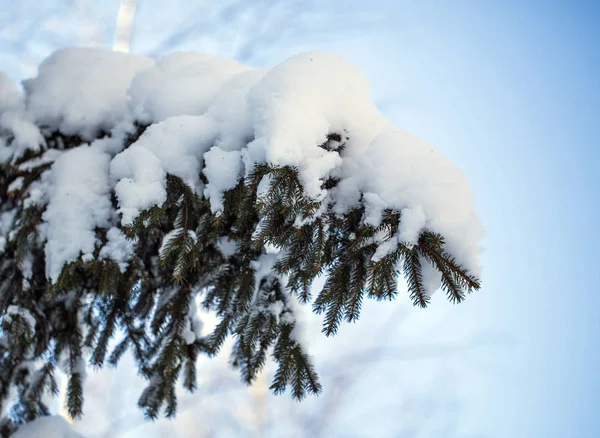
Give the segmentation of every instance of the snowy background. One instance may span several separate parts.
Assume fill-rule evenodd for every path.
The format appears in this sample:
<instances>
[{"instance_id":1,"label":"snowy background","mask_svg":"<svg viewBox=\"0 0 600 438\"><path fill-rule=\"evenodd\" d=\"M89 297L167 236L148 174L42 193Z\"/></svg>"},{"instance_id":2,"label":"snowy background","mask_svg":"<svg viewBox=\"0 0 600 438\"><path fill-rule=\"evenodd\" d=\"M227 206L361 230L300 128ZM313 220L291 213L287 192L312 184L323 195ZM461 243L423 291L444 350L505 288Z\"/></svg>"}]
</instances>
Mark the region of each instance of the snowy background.
<instances>
[{"instance_id":1,"label":"snowy background","mask_svg":"<svg viewBox=\"0 0 600 438\"><path fill-rule=\"evenodd\" d=\"M181 437L292 436L436 438L598 436L600 422L595 416L600 399L599 300L596 289L600 275L593 252L599 241L598 218L600 82L600 55L595 46L600 8L579 0L568 7L539 2L447 1L328 1L269 0L210 2L139 0L132 32L130 52L158 57L175 50L193 50L230 57L256 67L269 67L308 48L337 52L359 66L372 85L374 102L396 125L432 143L462 169L471 183L486 233L482 290L455 307L437 293L429 310L413 309L406 294L394 303L367 303L358 324L344 325L335 339L320 337L318 320L304 322L315 329L310 348L323 379L324 394L299 404L268 393L268 378L247 389L226 365L226 355L199 366L200 387L195 396L181 399L178 419L147 424L134 406L142 385L124 361L118 370L89 375L85 418L74 427L87 437ZM38 63L57 48L76 45L114 46L119 1L93 2L89 0L33 2L0 0L0 66L15 82L35 75Z\"/></svg>"}]
</instances>

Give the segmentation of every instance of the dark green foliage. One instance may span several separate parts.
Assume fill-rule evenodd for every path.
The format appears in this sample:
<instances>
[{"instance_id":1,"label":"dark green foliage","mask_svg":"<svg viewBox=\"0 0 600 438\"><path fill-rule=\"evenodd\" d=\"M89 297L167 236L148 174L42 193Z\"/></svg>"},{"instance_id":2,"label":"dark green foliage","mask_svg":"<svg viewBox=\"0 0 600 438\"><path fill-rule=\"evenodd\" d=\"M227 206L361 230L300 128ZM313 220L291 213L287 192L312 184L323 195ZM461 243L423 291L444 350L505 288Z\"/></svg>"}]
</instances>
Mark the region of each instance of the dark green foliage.
<instances>
[{"instance_id":1,"label":"dark green foliage","mask_svg":"<svg viewBox=\"0 0 600 438\"><path fill-rule=\"evenodd\" d=\"M7 437L19 424L48 413L42 395L57 392L56 373L59 368L68 374L67 410L74 419L82 415L84 359L93 367L116 366L126 350L131 352L137 363L139 373L148 383L138 402L149 419L177 414L176 388L179 381L189 392L196 389L196 362L199 355L217 355L229 336L233 337L232 363L246 383L251 384L271 356L278 365L270 389L279 394L289 387L296 400L322 391L317 374L302 346L295 339L294 296L302 303L312 302L313 310L324 315L323 332L328 336L336 333L343 321L354 322L359 318L363 299L392 300L397 294L397 276L404 274L410 296L416 306L426 307L430 297L423 284L422 267L426 262L442 273L441 286L453 303L462 301L466 293L479 288L479 282L465 271L445 249L443 236L425 231L413 247L398 242L384 257L375 257L378 246L396 237L402 217L397 211L386 211L378 228L363 223L364 207L359 207L341 216L334 213L327 200L317 202L306 198L296 168L261 165L247 178L225 193L223 212L212 214L208 200L199 196L176 175L167 175L167 202L142 212L123 232L135 242L135 253L124 273L115 262L98 257L108 230L95 230L100 243L91 260L80 259L64 267L56 284L50 284L45 275L44 237L39 232L44 207L24 203L28 189L52 164L34 164L40 153L28 153L14 163L0 165L0 213L11 220L11 234L0 260L0 406L12 405L9 415L1 420L0 434ZM197 299L220 319L216 328L204 337L189 335L195 330L194 307ZM48 147L67 148L81 145L81 139L50 132L46 137ZM334 132L320 148L341 152L348 136ZM311 289L315 277L327 275L326 284L313 300ZM139 125L123 146L128 147L145 129ZM236 245L235 250L225 255L219 248L224 241ZM9 184L22 177L20 189L8 192ZM266 245L280 250L278 259L266 253ZM334 188L338 182L333 178L323 182L323 188Z\"/></svg>"}]
</instances>

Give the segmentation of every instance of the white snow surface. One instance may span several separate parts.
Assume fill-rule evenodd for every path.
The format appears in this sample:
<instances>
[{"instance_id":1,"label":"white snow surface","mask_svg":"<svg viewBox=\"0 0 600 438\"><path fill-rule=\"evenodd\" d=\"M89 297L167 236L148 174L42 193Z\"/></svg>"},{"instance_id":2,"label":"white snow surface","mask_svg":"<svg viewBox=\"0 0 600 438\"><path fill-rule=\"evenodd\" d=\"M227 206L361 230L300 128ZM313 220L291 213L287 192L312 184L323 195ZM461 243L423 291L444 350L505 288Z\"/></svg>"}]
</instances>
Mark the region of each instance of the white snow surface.
<instances>
[{"instance_id":1,"label":"white snow surface","mask_svg":"<svg viewBox=\"0 0 600 438\"><path fill-rule=\"evenodd\" d=\"M130 100L129 105L136 119L146 123L158 122L175 115L201 115L208 110L219 93L222 87L230 78L250 68L235 61L199 53L183 53L179 52L168 55L158 60L154 66L141 72L134 77L129 90Z\"/></svg>"},{"instance_id":2,"label":"white snow surface","mask_svg":"<svg viewBox=\"0 0 600 438\"><path fill-rule=\"evenodd\" d=\"M224 258L228 258L235 254L238 250L239 246L235 240L225 237L221 237L217 242L217 247L222 254Z\"/></svg>"},{"instance_id":3,"label":"white snow surface","mask_svg":"<svg viewBox=\"0 0 600 438\"><path fill-rule=\"evenodd\" d=\"M100 251L99 256L102 259L110 259L117 263L121 272L125 272L128 266L128 262L134 254L136 241L132 240L129 240L121 230L116 227L111 227L107 233L107 242Z\"/></svg>"},{"instance_id":4,"label":"white snow surface","mask_svg":"<svg viewBox=\"0 0 600 438\"><path fill-rule=\"evenodd\" d=\"M99 130L110 130L115 124L123 119L127 112L127 90L135 73L140 70L150 67L155 63L151 59L98 48L70 48L57 51L40 64L38 77L22 81L26 94L27 107L37 123L56 129L68 135L79 135L89 140L93 139Z\"/></svg>"},{"instance_id":5,"label":"white snow surface","mask_svg":"<svg viewBox=\"0 0 600 438\"><path fill-rule=\"evenodd\" d=\"M115 190L119 203L119 212L122 217L123 226L131 224L140 212L155 205L160 205L166 201L166 189L165 184L166 174L159 159L144 147L133 145L113 159L110 165L110 175L116 181Z\"/></svg>"},{"instance_id":6,"label":"white snow surface","mask_svg":"<svg viewBox=\"0 0 600 438\"><path fill-rule=\"evenodd\" d=\"M36 151L44 144L43 138L38 128L33 122L30 115L25 112L24 107L23 97L17 88L10 80L4 72L0 71L0 129L9 132L14 138L10 148L7 147L4 140L0 141L0 163L5 162L11 158L18 158L28 149Z\"/></svg>"},{"instance_id":7,"label":"white snow surface","mask_svg":"<svg viewBox=\"0 0 600 438\"><path fill-rule=\"evenodd\" d=\"M85 255L92 254L98 242L94 231L96 227L109 228L112 211L110 196L109 174L110 156L87 145L68 150L53 163L48 183L49 201L47 208L42 216L47 225L47 243L45 248L46 260L46 274L53 282L57 281L64 265L77 259L81 253Z\"/></svg>"},{"instance_id":8,"label":"white snow surface","mask_svg":"<svg viewBox=\"0 0 600 438\"><path fill-rule=\"evenodd\" d=\"M46 182L48 204L44 219L47 223L47 275L55 282L63 265L82 255L91 254L95 246L94 227L113 228L115 212L110 202L111 189L116 193L121 225L131 224L141 211L166 201L166 174L179 175L196 193L209 199L214 213L222 209L223 194L261 163L296 166L307 196L331 204L338 214L363 204L365 209L364 223L379 225L383 210L390 208L403 213L399 233L392 241L413 244L422 230L429 229L445 236L449 251L474 275L480 275L479 256L483 230L475 212L470 186L462 172L430 144L393 126L370 100L370 85L358 68L340 56L317 51L297 55L267 70L248 67L233 61L196 53L176 53L155 61L137 56L94 49L67 49L57 52L42 63L38 77L25 81L24 108L7 111L25 124L34 122L90 139L100 130L112 130L116 139L131 122L153 123L133 145L122 151L114 140L102 140L66 152L56 158ZM331 132L341 134L345 146L342 152L320 148ZM119 246L122 255L111 248L115 235L103 251L122 265L127 263L127 249ZM12 106L17 106L15 94L0 76L0 95L7 94ZM337 187L327 192L321 187L324 178L339 178ZM383 257L394 245L383 242L375 257ZM1 157L9 146L0 145ZM203 184L200 178L201 171L209 183Z\"/></svg>"},{"instance_id":9,"label":"white snow surface","mask_svg":"<svg viewBox=\"0 0 600 438\"><path fill-rule=\"evenodd\" d=\"M8 186L7 191L9 193L14 192L12 191L17 191L21 189L23 185L24 179L23 177L18 177Z\"/></svg>"},{"instance_id":10,"label":"white snow surface","mask_svg":"<svg viewBox=\"0 0 600 438\"><path fill-rule=\"evenodd\" d=\"M59 416L45 416L37 419L20 427L12 437L15 438L84 438L83 436L76 432L64 418Z\"/></svg>"},{"instance_id":11,"label":"white snow surface","mask_svg":"<svg viewBox=\"0 0 600 438\"><path fill-rule=\"evenodd\" d=\"M208 151L217 132L215 124L208 118L182 115L170 118L162 122L149 126L136 143L115 157L111 164L111 175L117 183L116 188L123 225L129 225L140 212L154 205L161 205L166 199L165 181L167 173L179 176L200 195L203 187L199 177L202 166L204 152Z\"/></svg>"},{"instance_id":12,"label":"white snow surface","mask_svg":"<svg viewBox=\"0 0 600 438\"><path fill-rule=\"evenodd\" d=\"M235 187L242 175L243 165L241 158L241 153L238 151L223 151L219 146L215 146L204 154L206 167L204 173L209 182L204 192L205 197L210 200L212 213L223 210L223 193Z\"/></svg>"}]
</instances>

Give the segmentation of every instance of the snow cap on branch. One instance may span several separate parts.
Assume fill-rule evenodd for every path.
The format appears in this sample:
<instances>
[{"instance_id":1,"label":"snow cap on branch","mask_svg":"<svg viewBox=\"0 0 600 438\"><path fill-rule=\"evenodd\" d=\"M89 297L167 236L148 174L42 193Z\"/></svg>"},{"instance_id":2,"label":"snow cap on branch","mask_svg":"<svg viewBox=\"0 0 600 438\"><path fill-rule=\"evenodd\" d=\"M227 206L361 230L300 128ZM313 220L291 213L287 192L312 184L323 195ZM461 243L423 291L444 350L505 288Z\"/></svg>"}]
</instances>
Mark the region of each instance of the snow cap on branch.
<instances>
[{"instance_id":1,"label":"snow cap on branch","mask_svg":"<svg viewBox=\"0 0 600 438\"><path fill-rule=\"evenodd\" d=\"M90 365L115 364L131 348L140 373L148 382L138 402L148 418L176 415L178 380L190 392L196 388L196 362L199 354L216 355L232 336L231 364L250 385L270 357L278 364L270 389L279 394L289 388L297 400L322 389L297 321L295 301L312 304L312 311L323 316L323 334L333 336L343 322L357 322L364 298L389 301L397 295L399 272L405 276L408 294L414 305L426 308L434 291L441 287L451 302L461 302L467 294L479 289L481 225L475 213L470 186L461 171L431 145L396 128L371 102L369 83L356 67L339 56L316 51L297 55L269 69L257 69L207 55L179 53L155 60L95 49L67 49L56 52L41 65L38 77L25 81L23 96L0 75L0 253L1 314L7 336L0 364L6 370L0 390L0 409L13 388L18 390L19 423L48 413L41 395L55 390L55 364L68 374L67 404L70 417L82 416L86 352L91 350ZM206 335L196 314L198 305L215 314L219 323ZM22 379L22 370L39 361L35 379ZM0 420L1 434L17 425L6 417ZM313 281L324 274L327 278L320 291L313 290ZM112 350L109 343L119 330L125 336Z\"/></svg>"},{"instance_id":2,"label":"snow cap on branch","mask_svg":"<svg viewBox=\"0 0 600 438\"><path fill-rule=\"evenodd\" d=\"M244 66L236 62L196 53L177 53L155 61L123 53L108 52L97 49L65 49L57 52L42 63L38 77L25 81L27 117L66 134L90 138L101 130L109 130L120 123L162 121L150 126L137 142L112 158L110 165L111 187L106 187L106 158L97 152L71 151L72 156L91 157L71 163L73 169L60 168L60 180L77 191L84 187L99 200L82 199L83 209L75 202L65 215L82 217L89 232L96 226L107 226L106 195L109 188L116 191L123 224L130 224L142 210L165 201L166 173L179 176L198 193L209 198L214 212L222 208L222 194L259 164L296 166L307 196L318 201L326 199L339 214L357 206L361 198L366 208L364 221L375 225L387 207L402 212L401 239L411 244L425 228L443 234L456 259L477 276L480 272L478 261L482 229L474 210L470 186L461 171L429 144L392 126L369 99L370 86L358 68L339 56L321 52L311 52L295 56L266 71ZM77 250L86 253L93 249L93 243L69 244L74 250L58 259L50 254L48 272L54 280L61 265L76 257ZM67 248L58 230L65 218L48 212L46 216L50 232L49 247ZM87 165L101 186L97 188L77 179L81 172L74 168ZM339 133L340 150L318 146L326 143L330 133ZM327 191L322 182L332 177L338 178L337 188ZM54 186L49 207L53 207L61 195ZM14 92L5 83L1 89L14 101ZM57 173L65 157L55 164L52 172ZM202 168L208 184L201 182L200 175Z\"/></svg>"}]
</instances>

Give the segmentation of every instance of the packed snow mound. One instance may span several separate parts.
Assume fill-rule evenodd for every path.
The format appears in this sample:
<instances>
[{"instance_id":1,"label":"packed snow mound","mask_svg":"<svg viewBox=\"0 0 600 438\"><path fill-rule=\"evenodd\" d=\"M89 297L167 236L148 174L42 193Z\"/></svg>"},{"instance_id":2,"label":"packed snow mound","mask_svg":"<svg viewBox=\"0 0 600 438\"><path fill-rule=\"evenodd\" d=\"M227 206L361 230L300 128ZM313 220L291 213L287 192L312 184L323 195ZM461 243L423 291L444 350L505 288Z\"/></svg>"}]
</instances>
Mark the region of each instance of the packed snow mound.
<instances>
[{"instance_id":1,"label":"packed snow mound","mask_svg":"<svg viewBox=\"0 0 600 438\"><path fill-rule=\"evenodd\" d=\"M29 115L25 113L24 108L23 96L5 73L0 70L0 132L9 132L13 137L12 146L12 150L6 149L3 138L0 138L0 163L5 162L11 158L18 158L27 150L38 151L44 143L43 137Z\"/></svg>"},{"instance_id":2,"label":"packed snow mound","mask_svg":"<svg viewBox=\"0 0 600 438\"><path fill-rule=\"evenodd\" d=\"M84 145L67 151L55 161L47 178L49 202L42 217L47 225L46 232L48 240L46 246L46 276L56 282L64 265L77 259L82 253L84 257L93 258L93 253L97 242L95 228L109 228L111 223L112 207L110 196L109 174L110 156L97 149Z\"/></svg>"},{"instance_id":3,"label":"packed snow mound","mask_svg":"<svg viewBox=\"0 0 600 438\"><path fill-rule=\"evenodd\" d=\"M178 175L199 195L209 199L213 213L222 209L223 193L252 172L257 164L297 167L306 195L341 214L362 205L365 209L363 222L377 226L386 208L402 212L400 233L377 250L376 258L384 257L398 241L411 245L425 229L444 235L448 250L474 276L480 275L479 256L483 230L475 211L470 185L461 171L431 145L394 127L370 100L370 85L358 68L340 56L316 51L297 55L269 69L255 69L232 61L195 53L178 53L155 61L127 54L91 49L70 49L57 52L42 64L38 77L25 82L25 105L21 120L32 120L62 132L90 138L101 130L113 129L110 136L65 152L45 175L36 202L47 202L46 224L48 275L54 282L62 265L81 255L89 254L99 242L92 240L94 229L130 225L143 210L166 201L166 174ZM126 240L115 235L102 254L117 261L122 268L132 251ZM125 136L133 131L135 123L148 126L138 140L124 150ZM82 239L67 243L73 234L59 231L68 222ZM326 189L322 182L331 178L338 180L333 189ZM110 193L116 194L118 208L110 204ZM1 89L13 96L8 86L0 83Z\"/></svg>"},{"instance_id":4,"label":"packed snow mound","mask_svg":"<svg viewBox=\"0 0 600 438\"><path fill-rule=\"evenodd\" d=\"M228 80L250 68L235 61L198 53L174 53L157 61L153 67L140 72L134 77L129 90L130 99L129 104L136 119L144 123L150 123L160 121L174 115L201 115L210 107L221 88Z\"/></svg>"},{"instance_id":5,"label":"packed snow mound","mask_svg":"<svg viewBox=\"0 0 600 438\"><path fill-rule=\"evenodd\" d=\"M27 106L37 123L58 130L67 135L79 135L88 140L93 139L99 131L112 129L117 122L123 120L127 111L127 90L135 73L154 64L153 60L119 52L108 51L96 48L70 48L57 51L40 64L38 77L23 82L27 97Z\"/></svg>"},{"instance_id":6,"label":"packed snow mound","mask_svg":"<svg viewBox=\"0 0 600 438\"><path fill-rule=\"evenodd\" d=\"M83 436L73 430L71 426L63 417L57 416L44 416L46 417L41 417L32 422L25 424L19 428L12 438L84 438Z\"/></svg>"}]
</instances>

